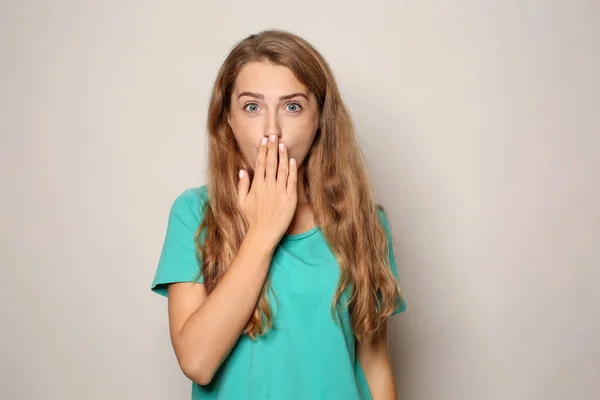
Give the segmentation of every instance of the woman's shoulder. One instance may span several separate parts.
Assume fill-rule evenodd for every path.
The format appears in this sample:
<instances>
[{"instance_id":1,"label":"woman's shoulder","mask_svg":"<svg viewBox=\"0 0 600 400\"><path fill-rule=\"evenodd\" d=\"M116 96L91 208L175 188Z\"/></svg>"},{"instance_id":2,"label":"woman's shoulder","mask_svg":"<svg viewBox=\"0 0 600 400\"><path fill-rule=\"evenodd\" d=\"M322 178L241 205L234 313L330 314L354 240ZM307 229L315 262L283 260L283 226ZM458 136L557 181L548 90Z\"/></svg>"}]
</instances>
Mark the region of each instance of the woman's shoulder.
<instances>
[{"instance_id":1,"label":"woman's shoulder","mask_svg":"<svg viewBox=\"0 0 600 400\"><path fill-rule=\"evenodd\" d=\"M180 192L172 203L171 212L182 216L186 215L193 216L197 218L203 210L204 206L208 199L208 194L207 185L203 185L201 186L196 186L187 188Z\"/></svg>"},{"instance_id":2,"label":"woman's shoulder","mask_svg":"<svg viewBox=\"0 0 600 400\"><path fill-rule=\"evenodd\" d=\"M382 204L378 203L376 203L376 207L377 213L379 218L382 223L386 224L388 223L386 210Z\"/></svg>"},{"instance_id":3,"label":"woman's shoulder","mask_svg":"<svg viewBox=\"0 0 600 400\"><path fill-rule=\"evenodd\" d=\"M201 186L189 187L179 194L179 196L187 200L187 201L201 203L205 202L208 198L208 189L206 184Z\"/></svg>"}]
</instances>

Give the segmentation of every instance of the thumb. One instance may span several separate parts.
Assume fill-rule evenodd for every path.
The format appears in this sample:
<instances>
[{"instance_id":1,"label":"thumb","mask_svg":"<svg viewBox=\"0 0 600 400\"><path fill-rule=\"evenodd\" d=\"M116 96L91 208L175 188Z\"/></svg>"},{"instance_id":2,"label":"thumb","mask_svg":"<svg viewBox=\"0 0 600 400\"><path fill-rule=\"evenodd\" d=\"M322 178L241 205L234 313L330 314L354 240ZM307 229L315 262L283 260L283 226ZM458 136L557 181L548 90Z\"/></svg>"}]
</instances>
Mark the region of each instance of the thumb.
<instances>
[{"instance_id":1,"label":"thumb","mask_svg":"<svg viewBox=\"0 0 600 400\"><path fill-rule=\"evenodd\" d=\"M244 203L247 195L250 181L248 175L249 174L243 169L239 171L238 192L238 204L242 207Z\"/></svg>"}]
</instances>

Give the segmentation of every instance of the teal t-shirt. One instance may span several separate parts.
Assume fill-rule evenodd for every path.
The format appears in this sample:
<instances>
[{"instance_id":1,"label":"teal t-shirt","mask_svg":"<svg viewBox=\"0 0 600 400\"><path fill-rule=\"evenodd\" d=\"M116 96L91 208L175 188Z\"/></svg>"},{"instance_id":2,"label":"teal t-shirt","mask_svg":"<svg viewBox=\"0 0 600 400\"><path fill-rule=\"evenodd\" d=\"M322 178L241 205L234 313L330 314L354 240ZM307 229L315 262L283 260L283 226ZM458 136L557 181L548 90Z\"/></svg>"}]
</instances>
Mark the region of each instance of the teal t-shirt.
<instances>
[{"instance_id":1,"label":"teal t-shirt","mask_svg":"<svg viewBox=\"0 0 600 400\"><path fill-rule=\"evenodd\" d=\"M281 399L317 400L371 400L369 388L355 351L355 338L351 327L349 310L345 307L339 312L340 324L336 324L331 313L331 305L340 274L340 269L319 228L319 226L302 233L284 236L274 251L270 268L271 287L275 294L269 293L275 323L264 336L258 336L256 342L246 335L242 335L207 386L192 383L192 400L224 399L229 400L243 399L260 400ZM192 282L197 276L199 265L195 252L194 236L201 221L203 208L208 197L207 185L186 190L176 198L170 211L165 241L151 289L156 293L167 297L167 284L177 282ZM390 246L390 265L394 275L398 279L389 226L385 213L380 210L380 217L385 228ZM393 314L406 311L406 303L402 302ZM196 282L204 282L201 276ZM348 296L342 296L343 303Z\"/></svg>"}]
</instances>

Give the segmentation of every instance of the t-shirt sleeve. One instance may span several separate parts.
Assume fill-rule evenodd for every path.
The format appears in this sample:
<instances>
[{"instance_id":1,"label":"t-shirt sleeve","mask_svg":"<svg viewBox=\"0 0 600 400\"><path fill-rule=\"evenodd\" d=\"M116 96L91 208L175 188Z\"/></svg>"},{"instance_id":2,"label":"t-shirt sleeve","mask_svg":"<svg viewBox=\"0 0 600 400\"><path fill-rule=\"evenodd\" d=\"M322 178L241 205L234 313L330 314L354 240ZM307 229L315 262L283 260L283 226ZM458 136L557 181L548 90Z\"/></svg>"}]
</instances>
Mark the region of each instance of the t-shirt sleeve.
<instances>
[{"instance_id":1,"label":"t-shirt sleeve","mask_svg":"<svg viewBox=\"0 0 600 400\"><path fill-rule=\"evenodd\" d=\"M397 268L396 264L391 231L389 223L386 215L383 209L379 209L379 213L380 219L385 230L387 238L389 250L389 261L392 272L398 282L399 280ZM392 315L398 314L406 310L407 308L403 295L401 301L398 305L398 299L396 299L397 307Z\"/></svg>"},{"instance_id":2,"label":"t-shirt sleeve","mask_svg":"<svg viewBox=\"0 0 600 400\"><path fill-rule=\"evenodd\" d=\"M173 203L170 210L164 242L155 274L151 287L151 291L166 297L168 284L178 282L196 282L203 283L203 278L200 271L200 263L196 255L195 236L201 220L202 205L197 193L192 189L188 189L177 197Z\"/></svg>"}]
</instances>

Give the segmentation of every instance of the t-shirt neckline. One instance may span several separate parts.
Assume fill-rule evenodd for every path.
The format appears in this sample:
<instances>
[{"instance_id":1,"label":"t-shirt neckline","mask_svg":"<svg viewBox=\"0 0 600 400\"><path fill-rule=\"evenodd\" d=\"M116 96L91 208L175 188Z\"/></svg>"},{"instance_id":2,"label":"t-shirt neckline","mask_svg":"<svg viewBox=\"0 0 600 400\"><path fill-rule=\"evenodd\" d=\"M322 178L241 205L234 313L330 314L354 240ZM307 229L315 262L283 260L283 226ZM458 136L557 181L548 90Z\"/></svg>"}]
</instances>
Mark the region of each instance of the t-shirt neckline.
<instances>
[{"instance_id":1,"label":"t-shirt neckline","mask_svg":"<svg viewBox=\"0 0 600 400\"><path fill-rule=\"evenodd\" d=\"M316 226L304 232L298 234L288 235L283 235L282 240L286 241L303 239L310 236L314 234L318 231L320 230L320 226Z\"/></svg>"}]
</instances>

